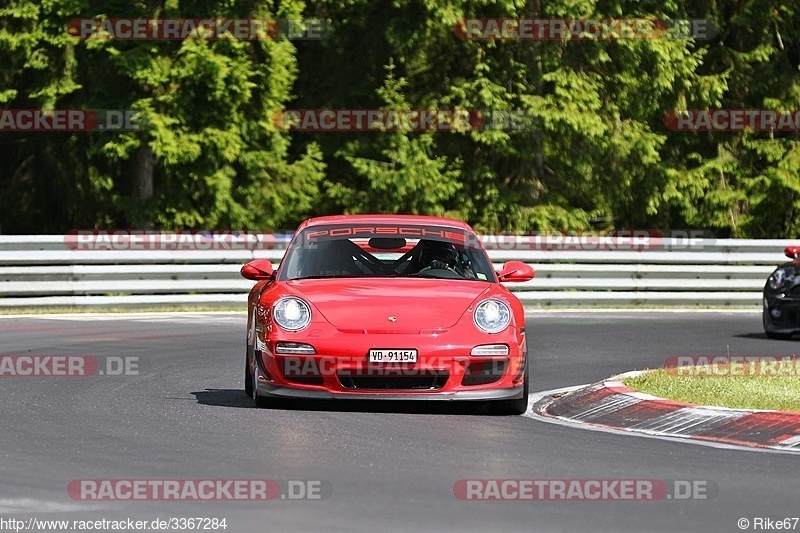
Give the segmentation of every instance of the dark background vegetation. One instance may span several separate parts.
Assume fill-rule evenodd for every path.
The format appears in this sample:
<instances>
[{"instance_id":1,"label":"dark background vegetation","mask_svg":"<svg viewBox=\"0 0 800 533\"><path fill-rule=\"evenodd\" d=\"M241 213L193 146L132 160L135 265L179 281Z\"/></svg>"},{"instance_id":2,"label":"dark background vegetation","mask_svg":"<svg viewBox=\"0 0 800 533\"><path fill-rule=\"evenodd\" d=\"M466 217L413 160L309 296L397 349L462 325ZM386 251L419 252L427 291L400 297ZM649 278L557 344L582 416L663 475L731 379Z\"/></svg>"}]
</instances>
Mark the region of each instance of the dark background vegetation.
<instances>
[{"instance_id":1,"label":"dark background vegetation","mask_svg":"<svg viewBox=\"0 0 800 533\"><path fill-rule=\"evenodd\" d=\"M663 116L676 109L736 108L800 110L800 3L771 0L318 0L222 0L178 1L6 0L0 12L0 106L6 109L136 109L148 118L144 129L132 132L0 132L0 233L60 233L73 228L191 228L264 229L291 228L308 216L327 213L403 212L447 215L465 220L481 231L613 228L705 228L725 237L797 237L800 202L800 138L797 133L741 132L686 133L667 130ZM79 17L210 17L324 18L332 22L332 36L322 41L286 40L252 41L187 39L183 41L77 40L66 32L68 20ZM306 133L281 131L270 118L283 108L339 108L524 110L532 119L532 127L521 131ZM721 31L712 39L513 41L467 41L456 38L454 24L469 17L690 18L714 20Z\"/></svg>"}]
</instances>

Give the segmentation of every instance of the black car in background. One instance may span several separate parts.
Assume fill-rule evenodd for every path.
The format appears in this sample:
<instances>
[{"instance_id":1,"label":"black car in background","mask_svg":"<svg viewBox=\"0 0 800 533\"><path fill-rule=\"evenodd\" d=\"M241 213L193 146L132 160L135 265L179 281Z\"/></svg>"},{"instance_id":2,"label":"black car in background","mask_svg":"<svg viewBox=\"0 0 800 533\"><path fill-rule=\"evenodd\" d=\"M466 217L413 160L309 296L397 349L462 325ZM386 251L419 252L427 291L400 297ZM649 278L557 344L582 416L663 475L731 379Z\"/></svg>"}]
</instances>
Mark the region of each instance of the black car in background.
<instances>
[{"instance_id":1,"label":"black car in background","mask_svg":"<svg viewBox=\"0 0 800 533\"><path fill-rule=\"evenodd\" d=\"M784 251L785 255L793 260L779 266L769 277L763 289L763 310L762 317L764 329L767 336L774 339L790 339L794 333L800 332L800 246L787 246Z\"/></svg>"}]
</instances>

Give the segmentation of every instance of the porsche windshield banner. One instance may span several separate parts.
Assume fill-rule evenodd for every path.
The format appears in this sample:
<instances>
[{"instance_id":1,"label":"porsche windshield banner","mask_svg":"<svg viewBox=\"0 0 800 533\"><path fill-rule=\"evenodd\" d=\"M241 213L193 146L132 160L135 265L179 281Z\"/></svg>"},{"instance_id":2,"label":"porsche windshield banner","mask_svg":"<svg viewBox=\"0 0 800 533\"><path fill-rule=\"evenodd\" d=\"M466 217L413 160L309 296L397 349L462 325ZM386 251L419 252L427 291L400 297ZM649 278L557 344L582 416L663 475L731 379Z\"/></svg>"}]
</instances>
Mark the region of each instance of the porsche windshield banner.
<instances>
[{"instance_id":1,"label":"porsche windshield banner","mask_svg":"<svg viewBox=\"0 0 800 533\"><path fill-rule=\"evenodd\" d=\"M478 238L473 234L457 228L448 228L439 226L411 225L362 224L356 225L337 225L309 228L303 232L303 243L307 243L343 239L369 239L375 237L395 237L413 239L422 239L444 241L462 245L472 248L480 248Z\"/></svg>"}]
</instances>

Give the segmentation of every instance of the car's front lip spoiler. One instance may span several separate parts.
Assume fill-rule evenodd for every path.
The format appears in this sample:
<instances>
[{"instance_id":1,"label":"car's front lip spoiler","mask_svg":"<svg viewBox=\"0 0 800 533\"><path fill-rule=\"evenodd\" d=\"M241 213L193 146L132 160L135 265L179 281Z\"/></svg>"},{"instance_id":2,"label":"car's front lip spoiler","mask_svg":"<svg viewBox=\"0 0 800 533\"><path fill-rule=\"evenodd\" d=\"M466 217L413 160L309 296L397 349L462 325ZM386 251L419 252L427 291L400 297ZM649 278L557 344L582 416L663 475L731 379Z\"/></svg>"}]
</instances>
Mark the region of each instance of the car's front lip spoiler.
<instances>
[{"instance_id":1,"label":"car's front lip spoiler","mask_svg":"<svg viewBox=\"0 0 800 533\"><path fill-rule=\"evenodd\" d=\"M259 396L278 398L308 399L363 400L390 400L411 401L415 400L436 401L475 401L498 400L510 400L523 398L523 385L511 388L474 391L432 392L382 391L378 392L372 391L338 393L326 390L299 389L274 385L269 383L260 382L257 387Z\"/></svg>"},{"instance_id":2,"label":"car's front lip spoiler","mask_svg":"<svg viewBox=\"0 0 800 533\"><path fill-rule=\"evenodd\" d=\"M800 331L800 327L790 327L786 328L786 327L782 328L774 326L771 321L770 321L768 326L764 329L770 333L783 334L793 334Z\"/></svg>"}]
</instances>

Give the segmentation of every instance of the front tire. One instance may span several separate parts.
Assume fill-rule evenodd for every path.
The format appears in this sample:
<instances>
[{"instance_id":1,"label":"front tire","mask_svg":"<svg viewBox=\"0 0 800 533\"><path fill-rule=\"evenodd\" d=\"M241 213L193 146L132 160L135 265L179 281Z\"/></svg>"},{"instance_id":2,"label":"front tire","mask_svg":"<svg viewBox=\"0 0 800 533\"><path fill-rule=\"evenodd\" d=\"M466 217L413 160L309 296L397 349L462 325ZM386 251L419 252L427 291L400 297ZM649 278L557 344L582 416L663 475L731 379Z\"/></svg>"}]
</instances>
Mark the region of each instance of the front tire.
<instances>
[{"instance_id":1,"label":"front tire","mask_svg":"<svg viewBox=\"0 0 800 533\"><path fill-rule=\"evenodd\" d=\"M267 398L260 396L259 396L254 393L253 397L256 407L261 408L266 408L271 407L271 402Z\"/></svg>"},{"instance_id":2,"label":"front tire","mask_svg":"<svg viewBox=\"0 0 800 533\"><path fill-rule=\"evenodd\" d=\"M249 356L246 356L245 365L245 376L244 380L245 384L245 392L248 397L252 398L256 406L260 408L269 407L271 403L270 400L257 394L254 375L250 372Z\"/></svg>"},{"instance_id":3,"label":"front tire","mask_svg":"<svg viewBox=\"0 0 800 533\"><path fill-rule=\"evenodd\" d=\"M255 378L249 371L249 364L245 371L250 375L250 395L253 399L256 407L261 408L271 407L271 401L263 396L259 396L257 391L257 387L255 383Z\"/></svg>"},{"instance_id":4,"label":"front tire","mask_svg":"<svg viewBox=\"0 0 800 533\"><path fill-rule=\"evenodd\" d=\"M244 389L247 396L249 397L253 397L253 379L252 375L250 371L249 358L246 353L245 366Z\"/></svg>"},{"instance_id":5,"label":"front tire","mask_svg":"<svg viewBox=\"0 0 800 533\"><path fill-rule=\"evenodd\" d=\"M522 397L518 399L496 401L489 404L490 413L498 415L521 415L527 412L529 399L529 363L526 359L525 365L523 391Z\"/></svg>"}]
</instances>

